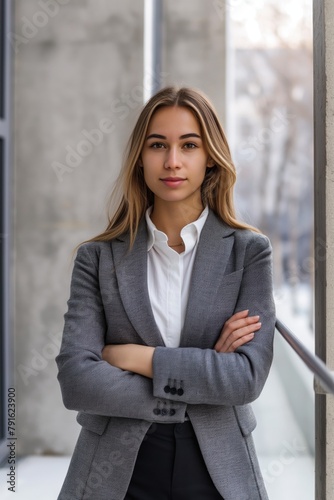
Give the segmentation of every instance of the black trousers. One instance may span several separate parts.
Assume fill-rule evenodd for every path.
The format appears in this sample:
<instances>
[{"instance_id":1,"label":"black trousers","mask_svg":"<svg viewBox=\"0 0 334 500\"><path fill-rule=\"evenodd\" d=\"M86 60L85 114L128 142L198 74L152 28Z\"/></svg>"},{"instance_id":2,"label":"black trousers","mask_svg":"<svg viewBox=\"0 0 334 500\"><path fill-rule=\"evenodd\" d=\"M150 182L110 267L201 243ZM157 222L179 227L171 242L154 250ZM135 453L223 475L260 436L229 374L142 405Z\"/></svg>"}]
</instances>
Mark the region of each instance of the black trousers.
<instances>
[{"instance_id":1,"label":"black trousers","mask_svg":"<svg viewBox=\"0 0 334 500\"><path fill-rule=\"evenodd\" d=\"M129 487L124 500L223 500L221 496L215 487L208 472L199 447L196 436L190 421L179 424L153 424L141 445Z\"/></svg>"}]
</instances>

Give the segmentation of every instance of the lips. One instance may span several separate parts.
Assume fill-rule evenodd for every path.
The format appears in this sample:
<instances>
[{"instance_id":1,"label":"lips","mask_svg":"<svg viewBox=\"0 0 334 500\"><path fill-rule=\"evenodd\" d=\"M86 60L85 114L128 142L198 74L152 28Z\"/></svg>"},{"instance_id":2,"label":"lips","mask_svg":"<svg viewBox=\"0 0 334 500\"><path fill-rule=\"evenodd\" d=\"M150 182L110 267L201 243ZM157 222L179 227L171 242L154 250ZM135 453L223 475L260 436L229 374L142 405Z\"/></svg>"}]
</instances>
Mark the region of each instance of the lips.
<instances>
[{"instance_id":1,"label":"lips","mask_svg":"<svg viewBox=\"0 0 334 500\"><path fill-rule=\"evenodd\" d=\"M166 186L171 187L177 187L183 183L186 179L178 177L166 177L168 178L164 178L160 179Z\"/></svg>"}]
</instances>

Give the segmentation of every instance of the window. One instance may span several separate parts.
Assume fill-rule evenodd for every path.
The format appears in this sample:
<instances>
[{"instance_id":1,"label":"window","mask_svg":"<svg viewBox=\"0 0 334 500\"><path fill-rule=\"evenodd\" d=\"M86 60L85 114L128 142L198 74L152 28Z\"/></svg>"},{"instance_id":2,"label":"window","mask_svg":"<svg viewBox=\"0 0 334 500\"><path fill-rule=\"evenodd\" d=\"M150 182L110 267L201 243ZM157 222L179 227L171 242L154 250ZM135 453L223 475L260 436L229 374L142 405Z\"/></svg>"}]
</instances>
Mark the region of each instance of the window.
<instances>
[{"instance_id":1,"label":"window","mask_svg":"<svg viewBox=\"0 0 334 500\"><path fill-rule=\"evenodd\" d=\"M312 297L313 293L313 151L312 144L313 134L312 79L313 75L312 40L312 0L297 0L288 6L275 0L244 0L236 2L228 2L232 68L227 70L227 76L232 75L229 121L233 137L232 149L238 176L236 191L237 205L241 218L261 229L272 241L276 309L278 316L310 350L314 349ZM255 415L261 419L261 424L253 434L269 498L288 498L293 490L292 498L313 499L315 453L313 376L282 338L276 333L274 352L274 361L267 383L261 396L254 404ZM295 455L293 466L286 467L281 461L287 443L296 443L303 452ZM279 413L281 418L274 422L274 415ZM275 433L270 432L274 424Z\"/></svg>"}]
</instances>

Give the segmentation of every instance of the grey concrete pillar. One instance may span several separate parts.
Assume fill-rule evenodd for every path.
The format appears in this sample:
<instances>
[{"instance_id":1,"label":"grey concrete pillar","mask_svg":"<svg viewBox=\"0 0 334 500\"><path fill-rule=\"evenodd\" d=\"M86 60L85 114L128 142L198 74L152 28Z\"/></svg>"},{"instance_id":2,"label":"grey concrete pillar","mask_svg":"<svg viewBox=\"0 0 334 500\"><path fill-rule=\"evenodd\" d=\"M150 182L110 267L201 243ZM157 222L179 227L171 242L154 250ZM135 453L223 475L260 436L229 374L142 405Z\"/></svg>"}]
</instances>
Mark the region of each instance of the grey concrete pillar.
<instances>
[{"instance_id":1,"label":"grey concrete pillar","mask_svg":"<svg viewBox=\"0 0 334 500\"><path fill-rule=\"evenodd\" d=\"M15 148L14 181L14 257L15 289L14 322L16 353L15 367L18 411L19 454L57 453L71 453L80 428L75 421L75 412L70 412L63 407L54 359L59 347L72 267L72 251L76 245L102 230L106 224L105 204L121 165L124 145L143 101L143 2L100 0L16 0L15 5L15 21L12 33L8 33L15 62L15 110L13 139Z\"/></svg>"},{"instance_id":2,"label":"grey concrete pillar","mask_svg":"<svg viewBox=\"0 0 334 500\"><path fill-rule=\"evenodd\" d=\"M226 17L224 0L215 0L211 2L207 2L200 0L169 0L164 2L163 10L164 14L163 51L163 65L164 79L167 84L172 84L197 87L207 94L214 104L224 124L226 119Z\"/></svg>"},{"instance_id":3,"label":"grey concrete pillar","mask_svg":"<svg viewBox=\"0 0 334 500\"><path fill-rule=\"evenodd\" d=\"M314 0L314 101L315 123L315 311L316 353L326 362L330 369L334 370L334 139L334 5L333 0ZM315 403L316 409L316 500L334 500L334 395L317 394Z\"/></svg>"}]
</instances>

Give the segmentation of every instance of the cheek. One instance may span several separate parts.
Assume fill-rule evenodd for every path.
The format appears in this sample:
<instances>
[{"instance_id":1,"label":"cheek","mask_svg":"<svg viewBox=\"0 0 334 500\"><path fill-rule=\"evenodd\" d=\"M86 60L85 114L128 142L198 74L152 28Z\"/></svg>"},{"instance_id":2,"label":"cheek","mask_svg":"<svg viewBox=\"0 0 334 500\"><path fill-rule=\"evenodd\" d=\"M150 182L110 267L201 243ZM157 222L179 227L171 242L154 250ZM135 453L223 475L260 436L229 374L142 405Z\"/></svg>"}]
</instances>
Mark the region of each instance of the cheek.
<instances>
[{"instance_id":1,"label":"cheek","mask_svg":"<svg viewBox=\"0 0 334 500\"><path fill-rule=\"evenodd\" d=\"M197 175L197 176L198 181L199 179L203 182L205 178L206 172L206 166L198 170Z\"/></svg>"},{"instance_id":2,"label":"cheek","mask_svg":"<svg viewBox=\"0 0 334 500\"><path fill-rule=\"evenodd\" d=\"M147 172L154 172L155 169L157 169L159 162L159 158L158 160L157 155L145 154L141 156L142 160L142 167L144 170L144 175L146 171Z\"/></svg>"},{"instance_id":3,"label":"cheek","mask_svg":"<svg viewBox=\"0 0 334 500\"><path fill-rule=\"evenodd\" d=\"M143 166L143 173L145 184L150 188L154 187L154 183L156 176L154 173L154 169L150 168L151 167L146 164L144 168Z\"/></svg>"},{"instance_id":4,"label":"cheek","mask_svg":"<svg viewBox=\"0 0 334 500\"><path fill-rule=\"evenodd\" d=\"M147 154L142 156L142 166L144 173L144 177L147 178L152 178L156 176L157 176L161 169L161 166L163 162L161 153L160 155L156 154L150 155L151 154Z\"/></svg>"}]
</instances>

